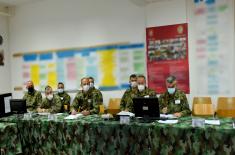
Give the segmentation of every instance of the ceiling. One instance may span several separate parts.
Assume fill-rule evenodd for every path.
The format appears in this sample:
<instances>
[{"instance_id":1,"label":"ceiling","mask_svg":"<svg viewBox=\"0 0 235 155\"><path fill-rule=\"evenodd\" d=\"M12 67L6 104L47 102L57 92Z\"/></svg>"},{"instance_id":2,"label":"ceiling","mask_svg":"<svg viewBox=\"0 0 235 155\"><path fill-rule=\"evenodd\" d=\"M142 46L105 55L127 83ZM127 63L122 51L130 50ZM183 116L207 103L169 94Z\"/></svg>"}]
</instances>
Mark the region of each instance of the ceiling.
<instances>
[{"instance_id":1,"label":"ceiling","mask_svg":"<svg viewBox=\"0 0 235 155\"><path fill-rule=\"evenodd\" d=\"M16 6L21 5L27 3L29 3L37 1L43 1L41 0L0 0L0 5L5 6ZM143 6L144 5L155 2L163 1L165 0L129 0L132 2L137 5Z\"/></svg>"},{"instance_id":2,"label":"ceiling","mask_svg":"<svg viewBox=\"0 0 235 155\"><path fill-rule=\"evenodd\" d=\"M36 1L41 1L39 0L0 0L0 5L5 6L16 6L26 3L28 3Z\"/></svg>"}]
</instances>

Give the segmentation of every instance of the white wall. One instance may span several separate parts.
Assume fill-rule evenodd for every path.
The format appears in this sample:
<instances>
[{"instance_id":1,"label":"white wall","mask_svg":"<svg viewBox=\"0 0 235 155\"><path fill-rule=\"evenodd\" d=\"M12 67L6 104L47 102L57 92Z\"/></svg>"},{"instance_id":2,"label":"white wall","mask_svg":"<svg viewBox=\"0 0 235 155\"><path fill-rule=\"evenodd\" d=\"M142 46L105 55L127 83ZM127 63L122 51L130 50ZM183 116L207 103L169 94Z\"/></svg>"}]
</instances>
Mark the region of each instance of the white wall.
<instances>
[{"instance_id":1,"label":"white wall","mask_svg":"<svg viewBox=\"0 0 235 155\"><path fill-rule=\"evenodd\" d=\"M3 49L4 51L4 66L0 66L0 94L5 93L9 93L11 89L11 79L10 72L11 70L10 65L10 61L9 56L10 58L10 53L8 49L8 21L7 17L3 16L0 16L0 35L4 38L3 43L0 47L0 49Z\"/></svg>"},{"instance_id":2,"label":"white wall","mask_svg":"<svg viewBox=\"0 0 235 155\"><path fill-rule=\"evenodd\" d=\"M117 42L144 42L145 38L145 19L144 8L136 5L127 0L101 0L97 1L91 0L45 0L23 5L16 8L14 17L10 17L10 51L14 53L22 51L26 51L74 47L78 47ZM22 62L20 59L12 58L12 77L22 77L21 67ZM107 105L108 97L121 97L123 93L122 91L116 91L112 92L103 92L105 102ZM22 84L21 78L12 79L12 91L15 86L21 86ZM14 92L14 97L22 97L22 92Z\"/></svg>"},{"instance_id":3,"label":"white wall","mask_svg":"<svg viewBox=\"0 0 235 155\"><path fill-rule=\"evenodd\" d=\"M181 23L188 23L189 50L190 88L191 93L188 95L191 105L192 99L196 94L197 86L197 77L195 69L195 56L194 33L192 20L193 16L193 0L166 0L148 4L147 6L138 6L134 4L129 0L101 0L97 1L93 0L44 0L31 3L16 7L15 15L11 17L9 21L10 37L9 47L12 54L17 52L24 51L43 50L48 49L85 46L107 43L128 41L133 42L145 42L145 27L156 26L169 25ZM14 86L21 86L22 84L21 78L15 78L16 77L21 77L21 63L22 65L21 59L11 58L11 72L13 79L11 83L12 85L11 89L14 93L15 97L22 97L22 92L13 91ZM105 104L107 104L109 97L121 97L124 91L113 91L111 92L103 92L105 101ZM230 31L234 34L234 29ZM230 75L234 76L235 72ZM214 100L215 103L216 96Z\"/></svg>"},{"instance_id":4,"label":"white wall","mask_svg":"<svg viewBox=\"0 0 235 155\"><path fill-rule=\"evenodd\" d=\"M187 96L189 100L190 106L192 105L192 101L194 96L208 96L208 94L198 94L196 90L200 90L197 78L202 75L197 75L196 68L197 63L200 63L200 59L199 61L196 56L195 37L196 35L194 29L196 24L194 20L194 11L193 13L194 7L194 1L192 0L164 0L166 1L161 1L153 3L150 3L150 4L146 6L146 23L147 27L157 26L168 25L183 23L188 23L188 35L189 67L190 88L190 92ZM209 95L212 97L212 101L216 108L217 97L220 96L234 96L234 90L231 90L231 94L227 94ZM233 35L234 33L234 23L231 22L230 25L233 29L230 30ZM231 51L231 56L234 61L234 55L234 44ZM234 1L232 0L228 0L228 2L232 5L230 6L234 6L234 5ZM230 73L233 78L235 74L235 71L234 71ZM232 41L233 39L234 41L234 35L230 36ZM231 81L231 85L235 85L233 81ZM230 17L234 17L233 13ZM233 8L232 12L234 13L234 7ZM233 64L232 68L234 68L235 67Z\"/></svg>"}]
</instances>

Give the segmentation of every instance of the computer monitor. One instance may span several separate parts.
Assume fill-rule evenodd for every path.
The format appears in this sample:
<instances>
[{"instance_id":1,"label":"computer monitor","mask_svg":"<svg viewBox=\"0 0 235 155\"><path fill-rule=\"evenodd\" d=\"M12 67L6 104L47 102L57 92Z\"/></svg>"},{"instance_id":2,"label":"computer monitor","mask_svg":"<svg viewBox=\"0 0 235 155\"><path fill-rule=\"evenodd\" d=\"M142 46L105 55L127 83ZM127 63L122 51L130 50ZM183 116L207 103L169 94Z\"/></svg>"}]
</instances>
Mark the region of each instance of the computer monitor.
<instances>
[{"instance_id":1,"label":"computer monitor","mask_svg":"<svg viewBox=\"0 0 235 155\"><path fill-rule=\"evenodd\" d=\"M133 105L134 109L135 117L152 118L160 118L159 104L158 99L157 97L146 98L144 97L140 97L136 98L133 98Z\"/></svg>"},{"instance_id":2,"label":"computer monitor","mask_svg":"<svg viewBox=\"0 0 235 155\"><path fill-rule=\"evenodd\" d=\"M11 112L14 113L20 114L27 113L26 102L26 100L22 99L11 99L10 102Z\"/></svg>"},{"instance_id":3,"label":"computer monitor","mask_svg":"<svg viewBox=\"0 0 235 155\"><path fill-rule=\"evenodd\" d=\"M3 117L8 115L11 114L10 103L10 99L12 98L12 94L11 93L7 93L5 94L1 94L0 97L0 117Z\"/></svg>"}]
</instances>

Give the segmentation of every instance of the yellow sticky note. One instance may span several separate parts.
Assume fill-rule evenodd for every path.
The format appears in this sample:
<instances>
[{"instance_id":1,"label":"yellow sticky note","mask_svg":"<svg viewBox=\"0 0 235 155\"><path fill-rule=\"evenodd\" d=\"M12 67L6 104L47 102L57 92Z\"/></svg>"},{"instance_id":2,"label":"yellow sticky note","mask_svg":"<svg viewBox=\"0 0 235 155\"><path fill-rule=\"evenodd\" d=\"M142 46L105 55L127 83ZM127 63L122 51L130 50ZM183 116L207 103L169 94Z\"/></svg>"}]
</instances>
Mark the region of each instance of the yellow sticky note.
<instances>
[{"instance_id":1,"label":"yellow sticky note","mask_svg":"<svg viewBox=\"0 0 235 155\"><path fill-rule=\"evenodd\" d=\"M30 73L31 79L34 83L35 86L39 86L40 80L39 75L39 71L40 69L38 64L33 64L35 65L31 65L30 68Z\"/></svg>"}]
</instances>

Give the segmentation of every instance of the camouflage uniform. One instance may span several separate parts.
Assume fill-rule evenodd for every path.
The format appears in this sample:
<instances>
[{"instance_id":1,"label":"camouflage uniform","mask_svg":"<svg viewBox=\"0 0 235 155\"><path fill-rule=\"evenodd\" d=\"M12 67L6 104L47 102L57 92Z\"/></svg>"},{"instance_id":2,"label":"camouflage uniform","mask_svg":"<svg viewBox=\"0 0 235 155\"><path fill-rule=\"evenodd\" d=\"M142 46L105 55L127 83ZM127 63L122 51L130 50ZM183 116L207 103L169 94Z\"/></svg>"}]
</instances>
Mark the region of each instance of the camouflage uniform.
<instances>
[{"instance_id":1,"label":"camouflage uniform","mask_svg":"<svg viewBox=\"0 0 235 155\"><path fill-rule=\"evenodd\" d=\"M126 110L126 109L131 112L134 112L133 105L133 101L131 100L135 97L142 97L147 96L152 97L156 97L156 92L153 90L146 87L145 90L141 91L141 92L137 89L133 89L131 88L127 89L122 97L120 105L120 109L122 110Z\"/></svg>"},{"instance_id":2,"label":"camouflage uniform","mask_svg":"<svg viewBox=\"0 0 235 155\"><path fill-rule=\"evenodd\" d=\"M186 96L183 92L177 89L176 88L176 92L172 95L171 95L167 92L163 93L165 94L160 95L159 100L160 108L161 112L164 107L167 107L167 113L168 113L172 114L177 112L181 112L182 116L190 115L191 113Z\"/></svg>"},{"instance_id":3,"label":"camouflage uniform","mask_svg":"<svg viewBox=\"0 0 235 155\"><path fill-rule=\"evenodd\" d=\"M23 99L24 99L26 100L27 108L29 111L36 111L36 110L41 103L42 101L42 96L40 92L35 90L34 91L33 93L26 92L24 96L23 95Z\"/></svg>"},{"instance_id":4,"label":"camouflage uniform","mask_svg":"<svg viewBox=\"0 0 235 155\"><path fill-rule=\"evenodd\" d=\"M85 110L90 111L91 114L97 114L99 111L99 105L101 105L103 100L102 95L103 94L96 92L98 91L92 91L92 89L91 89L86 93L85 93L81 90L77 93L73 101L71 108L71 110L75 110L79 112Z\"/></svg>"},{"instance_id":5,"label":"camouflage uniform","mask_svg":"<svg viewBox=\"0 0 235 155\"><path fill-rule=\"evenodd\" d=\"M62 92L64 93L57 93L57 94L60 98L62 105L62 109L61 110L62 112L69 111L70 109L70 99L71 99L68 93L66 92ZM67 110L65 108L64 110L64 105L67 105Z\"/></svg>"},{"instance_id":6,"label":"camouflage uniform","mask_svg":"<svg viewBox=\"0 0 235 155\"><path fill-rule=\"evenodd\" d=\"M48 109L48 112L57 113L61 112L62 104L59 96L54 94L52 100L48 100L47 98L44 98L41 105L40 104L40 108L47 109Z\"/></svg>"},{"instance_id":7,"label":"camouflage uniform","mask_svg":"<svg viewBox=\"0 0 235 155\"><path fill-rule=\"evenodd\" d=\"M103 99L102 94L100 90L95 88L95 87L91 88L90 88L92 92L94 92L98 94L98 101L101 103L103 103Z\"/></svg>"}]
</instances>

